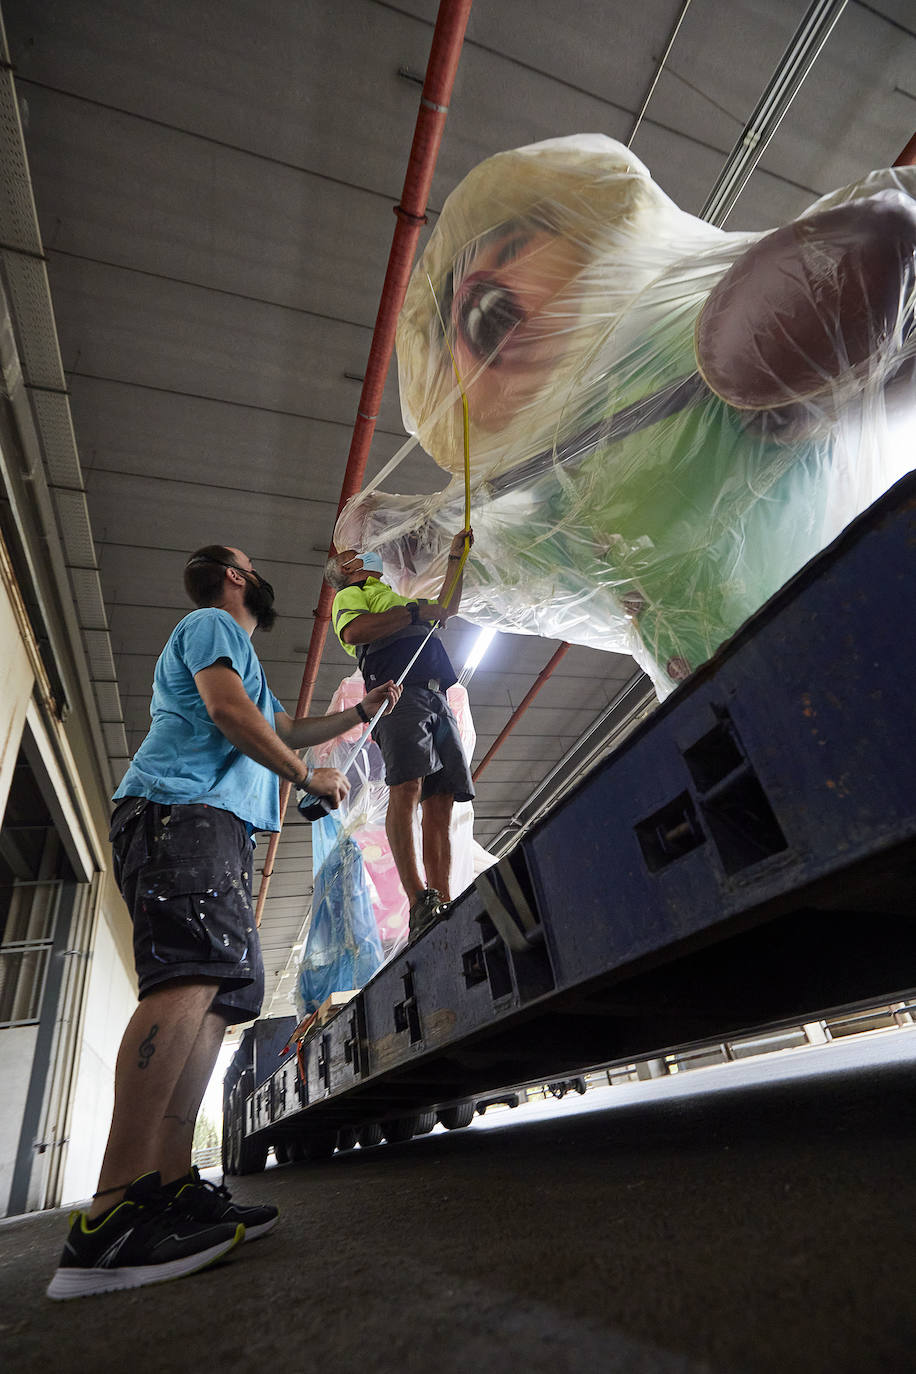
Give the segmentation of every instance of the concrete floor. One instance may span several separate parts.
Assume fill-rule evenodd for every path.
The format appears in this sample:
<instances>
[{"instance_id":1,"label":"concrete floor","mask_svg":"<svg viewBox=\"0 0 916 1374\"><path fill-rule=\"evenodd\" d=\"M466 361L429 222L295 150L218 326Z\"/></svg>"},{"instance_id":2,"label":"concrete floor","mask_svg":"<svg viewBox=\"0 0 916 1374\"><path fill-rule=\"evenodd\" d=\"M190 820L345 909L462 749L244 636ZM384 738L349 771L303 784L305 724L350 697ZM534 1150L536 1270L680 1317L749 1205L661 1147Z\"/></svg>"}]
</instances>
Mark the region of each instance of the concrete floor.
<instances>
[{"instance_id":1,"label":"concrete floor","mask_svg":"<svg viewBox=\"0 0 916 1374\"><path fill-rule=\"evenodd\" d=\"M65 1213L45 1213L0 1224L0 1367L8 1374L44 1371L325 1371L340 1374L600 1371L609 1374L907 1374L916 1367L916 1178L913 1171L915 1032L906 1032L829 1050L809 1050L599 1093L567 1103L491 1115L468 1130L336 1157L321 1164L285 1166L233 1183L239 1199L276 1201L284 1215L274 1235L242 1247L225 1263L196 1277L144 1290L55 1305L43 1296L66 1230Z\"/></svg>"}]
</instances>

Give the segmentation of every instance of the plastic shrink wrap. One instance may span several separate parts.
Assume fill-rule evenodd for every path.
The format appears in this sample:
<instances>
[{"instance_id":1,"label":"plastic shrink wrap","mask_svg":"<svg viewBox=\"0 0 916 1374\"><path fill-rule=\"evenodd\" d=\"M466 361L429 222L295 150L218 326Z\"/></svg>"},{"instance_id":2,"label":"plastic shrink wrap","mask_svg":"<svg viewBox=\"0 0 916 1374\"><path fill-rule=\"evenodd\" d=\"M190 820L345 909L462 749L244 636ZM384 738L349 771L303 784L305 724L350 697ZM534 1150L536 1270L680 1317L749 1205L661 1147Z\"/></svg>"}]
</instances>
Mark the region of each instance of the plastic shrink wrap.
<instances>
[{"instance_id":1,"label":"plastic shrink wrap","mask_svg":"<svg viewBox=\"0 0 916 1374\"><path fill-rule=\"evenodd\" d=\"M338 809L312 825L313 869L314 877L312 910L296 984L296 1004L301 1018L316 1010L332 992L362 987L384 962L406 942L408 930L408 903L398 878L385 831L388 790L385 785L382 755L372 738L347 771L351 790ZM463 891L493 859L473 839L473 803L455 803L451 827L452 853L451 881L453 896ZM341 768L363 731L361 727L307 752L312 766ZM468 759L472 757L476 739L465 688L456 684L447 693ZM328 709L333 713L353 706L366 694L361 674L356 673L342 681Z\"/></svg>"},{"instance_id":2,"label":"plastic shrink wrap","mask_svg":"<svg viewBox=\"0 0 916 1374\"><path fill-rule=\"evenodd\" d=\"M913 336L916 168L880 171L818 201L792 224L768 233L725 232L676 208L629 150L602 135L579 135L499 154L476 167L450 195L408 289L397 337L402 408L407 429L454 479L435 496L398 496L369 488L346 506L335 533L336 547L380 550L387 580L401 594L432 596L443 577L449 539L462 524L463 446L460 396L443 334L443 322L468 398L475 543L465 574L461 615L475 623L633 654L663 696L911 465L916 430Z\"/></svg>"}]
</instances>

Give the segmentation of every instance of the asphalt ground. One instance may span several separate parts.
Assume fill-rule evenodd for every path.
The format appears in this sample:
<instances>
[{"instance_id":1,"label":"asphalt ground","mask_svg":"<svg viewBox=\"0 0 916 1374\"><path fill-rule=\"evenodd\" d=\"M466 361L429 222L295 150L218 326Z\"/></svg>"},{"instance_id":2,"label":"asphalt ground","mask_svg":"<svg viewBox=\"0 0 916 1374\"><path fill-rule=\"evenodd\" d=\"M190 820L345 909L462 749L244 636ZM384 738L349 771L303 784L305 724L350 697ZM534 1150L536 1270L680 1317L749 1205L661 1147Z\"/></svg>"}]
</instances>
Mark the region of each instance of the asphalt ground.
<instances>
[{"instance_id":1,"label":"asphalt ground","mask_svg":"<svg viewBox=\"0 0 916 1374\"><path fill-rule=\"evenodd\" d=\"M123 1293L53 1304L43 1296L66 1232L66 1212L37 1214L0 1223L0 1368L7 1374L84 1371L325 1371L335 1374L607 1371L611 1374L866 1374L916 1371L916 1181L913 1176L915 1032L903 1030L821 1050L787 1051L757 1060L591 1093L587 1097L489 1114L468 1129L280 1168L230 1182L239 1201L274 1201L283 1213L272 1235L240 1247L229 1260L189 1279Z\"/></svg>"}]
</instances>

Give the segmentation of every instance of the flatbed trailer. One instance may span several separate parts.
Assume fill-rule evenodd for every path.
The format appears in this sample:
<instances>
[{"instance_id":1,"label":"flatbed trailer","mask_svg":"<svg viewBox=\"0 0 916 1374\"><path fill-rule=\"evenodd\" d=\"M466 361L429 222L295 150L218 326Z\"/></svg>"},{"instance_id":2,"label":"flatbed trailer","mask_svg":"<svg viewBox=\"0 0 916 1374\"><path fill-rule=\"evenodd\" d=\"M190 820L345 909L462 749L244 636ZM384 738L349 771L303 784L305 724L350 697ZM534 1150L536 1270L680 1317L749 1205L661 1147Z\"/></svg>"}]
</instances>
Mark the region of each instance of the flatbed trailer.
<instances>
[{"instance_id":1,"label":"flatbed trailer","mask_svg":"<svg viewBox=\"0 0 916 1374\"><path fill-rule=\"evenodd\" d=\"M295 1017L259 1021L246 1034L224 1082L224 1164L230 1173L261 1169L272 1144L279 1158L325 1156L335 1149L408 1138L440 1121L449 1126L469 1124L476 1099L513 1085L571 1077L588 1066L656 1057L688 1044L729 1038L764 1025L806 1022L847 1006L894 1000L916 988L916 591L916 473L898 483L804 569L448 910L448 916L393 958L349 1003L281 1060Z\"/></svg>"}]
</instances>

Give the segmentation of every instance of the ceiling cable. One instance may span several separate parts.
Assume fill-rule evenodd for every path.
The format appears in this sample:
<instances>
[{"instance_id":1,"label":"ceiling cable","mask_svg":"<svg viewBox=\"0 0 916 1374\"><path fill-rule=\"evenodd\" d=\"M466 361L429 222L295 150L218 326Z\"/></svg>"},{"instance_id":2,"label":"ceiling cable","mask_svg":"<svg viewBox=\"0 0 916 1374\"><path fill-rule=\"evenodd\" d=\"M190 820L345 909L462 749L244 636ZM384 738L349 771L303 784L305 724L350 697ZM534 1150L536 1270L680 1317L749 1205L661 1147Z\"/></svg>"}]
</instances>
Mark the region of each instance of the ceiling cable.
<instances>
[{"instance_id":1,"label":"ceiling cable","mask_svg":"<svg viewBox=\"0 0 916 1374\"><path fill-rule=\"evenodd\" d=\"M657 84L666 64L679 30L689 8L693 0L684 0L680 14L673 28L663 55L658 65L647 94L626 143L626 147L630 148L643 119Z\"/></svg>"}]
</instances>

